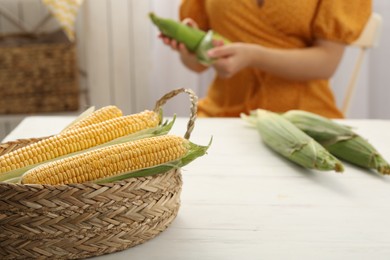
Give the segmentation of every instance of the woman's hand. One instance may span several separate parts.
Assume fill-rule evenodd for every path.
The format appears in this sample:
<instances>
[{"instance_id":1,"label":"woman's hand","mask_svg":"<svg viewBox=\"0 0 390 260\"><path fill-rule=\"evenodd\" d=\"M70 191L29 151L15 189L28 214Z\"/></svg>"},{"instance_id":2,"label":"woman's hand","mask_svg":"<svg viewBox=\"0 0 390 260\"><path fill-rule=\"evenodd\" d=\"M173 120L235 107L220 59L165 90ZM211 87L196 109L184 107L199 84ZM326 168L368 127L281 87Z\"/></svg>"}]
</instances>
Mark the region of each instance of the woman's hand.
<instances>
[{"instance_id":1,"label":"woman's hand","mask_svg":"<svg viewBox=\"0 0 390 260\"><path fill-rule=\"evenodd\" d=\"M241 43L233 43L226 45L222 45L224 44L220 42L213 45L218 46L208 51L209 57L215 59L213 65L218 75L222 78L229 78L236 74L239 71L251 65L251 47L249 44Z\"/></svg>"},{"instance_id":2,"label":"woman's hand","mask_svg":"<svg viewBox=\"0 0 390 260\"><path fill-rule=\"evenodd\" d=\"M162 34L158 35L162 40L165 45L169 46L172 50L177 51L180 55L181 60L185 66L194 71L199 72L200 72L206 69L207 68L199 63L195 54L190 52L183 43L180 43L175 40L168 37ZM198 28L198 26L195 21L190 18L186 18L181 22L188 26L196 28Z\"/></svg>"},{"instance_id":3,"label":"woman's hand","mask_svg":"<svg viewBox=\"0 0 390 260\"><path fill-rule=\"evenodd\" d=\"M180 56L181 56L186 59L196 59L195 55L189 51L183 43L180 43L175 40L165 36L166 35L160 34L159 37L160 38L162 39L163 43L169 47L173 50L179 52Z\"/></svg>"},{"instance_id":4,"label":"woman's hand","mask_svg":"<svg viewBox=\"0 0 390 260\"><path fill-rule=\"evenodd\" d=\"M317 40L311 47L303 48L288 49L268 48L258 44L238 43L232 43L227 45L215 47L208 52L210 57L216 59L213 65L219 76L225 78L231 77L239 71L247 67L257 68L265 72L287 79L301 81L323 79L329 79L335 71L342 57L345 47L343 44L325 40Z\"/></svg>"}]
</instances>

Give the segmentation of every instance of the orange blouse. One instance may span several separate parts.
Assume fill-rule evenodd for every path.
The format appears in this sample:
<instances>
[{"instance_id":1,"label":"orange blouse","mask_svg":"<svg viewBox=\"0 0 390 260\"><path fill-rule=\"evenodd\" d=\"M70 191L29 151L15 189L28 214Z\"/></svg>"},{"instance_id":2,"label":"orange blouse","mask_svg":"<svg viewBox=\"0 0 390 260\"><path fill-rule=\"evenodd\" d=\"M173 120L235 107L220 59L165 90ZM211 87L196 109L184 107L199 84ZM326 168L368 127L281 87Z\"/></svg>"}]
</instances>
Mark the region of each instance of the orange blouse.
<instances>
[{"instance_id":1,"label":"orange blouse","mask_svg":"<svg viewBox=\"0 0 390 260\"><path fill-rule=\"evenodd\" d=\"M264 0L264 4L260 7L255 0L183 0L180 9L181 20L187 17L194 19L203 30L213 30L234 42L243 42L259 44L269 47L287 49L310 47L316 39L324 39L348 44L354 41L360 34L371 13L371 0ZM292 81L267 73L255 68L246 68L228 79L215 78L208 90L207 96L199 101L199 116L237 117L242 112L246 113L256 108L261 108L277 112L282 112L294 109L299 109L313 112L327 117L336 118L344 117L336 105L328 80Z\"/></svg>"}]
</instances>

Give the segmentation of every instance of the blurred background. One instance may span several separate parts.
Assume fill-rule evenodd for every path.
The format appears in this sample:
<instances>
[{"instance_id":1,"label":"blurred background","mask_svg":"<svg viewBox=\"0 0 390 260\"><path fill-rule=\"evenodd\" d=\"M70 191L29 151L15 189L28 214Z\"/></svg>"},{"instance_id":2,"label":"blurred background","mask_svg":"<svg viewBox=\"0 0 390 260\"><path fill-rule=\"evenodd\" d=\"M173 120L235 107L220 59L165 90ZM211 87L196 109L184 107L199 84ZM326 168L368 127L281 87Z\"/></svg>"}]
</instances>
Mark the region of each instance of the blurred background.
<instances>
[{"instance_id":1,"label":"blurred background","mask_svg":"<svg viewBox=\"0 0 390 260\"><path fill-rule=\"evenodd\" d=\"M49 115L53 114L76 115L90 105L100 107L111 104L117 105L126 113L133 113L153 108L155 101L170 90L181 87L191 88L201 97L206 93L207 87L213 76L212 69L199 75L189 71L182 66L177 55L161 43L157 37L158 32L148 19L148 13L152 11L161 16L177 19L180 0L84 0L78 12L75 27L76 34L75 49L77 80L77 95L71 97L79 99L77 109L66 103L63 110L34 112L35 115ZM379 46L369 50L361 69L347 118L360 119L390 119L390 109L388 104L390 100L390 75L389 71L390 55L390 24L390 0L374 0L374 11L382 16L383 21ZM47 6L43 5L41 0L0 0L0 5L25 25L30 32L49 14ZM340 106L358 54L358 49L349 46L332 82L337 101ZM26 116L33 114L27 111L22 113L0 112L0 140ZM14 72L4 69L4 61L9 52L5 45L0 43L0 88L3 100L8 98L2 94L10 88L5 79ZM188 113L188 97L176 97L175 102L169 102L165 108L165 115L177 114L185 117ZM22 32L20 28L10 21L3 12L0 16L0 34L9 35ZM58 21L52 19L39 29L43 32L51 32L60 28ZM54 68L54 65L48 64L47 68ZM23 81L28 83L28 77ZM55 100L51 103L61 103Z\"/></svg>"}]
</instances>

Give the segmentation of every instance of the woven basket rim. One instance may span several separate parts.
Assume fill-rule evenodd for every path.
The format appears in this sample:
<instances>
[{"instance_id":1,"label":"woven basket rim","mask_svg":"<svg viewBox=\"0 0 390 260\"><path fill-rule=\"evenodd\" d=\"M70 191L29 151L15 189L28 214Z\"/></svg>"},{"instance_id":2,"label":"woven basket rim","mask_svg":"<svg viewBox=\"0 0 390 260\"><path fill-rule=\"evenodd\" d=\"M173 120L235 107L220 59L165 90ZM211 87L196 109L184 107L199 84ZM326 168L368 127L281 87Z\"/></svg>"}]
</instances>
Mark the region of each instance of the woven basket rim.
<instances>
[{"instance_id":1,"label":"woven basket rim","mask_svg":"<svg viewBox=\"0 0 390 260\"><path fill-rule=\"evenodd\" d=\"M151 179L160 177L162 175L167 174L171 172L181 173L181 168L174 168L167 171L159 173L155 175L151 176L135 177L131 177L123 180L107 183L102 183L86 182L82 183L60 184L56 185L44 184L28 184L14 183L0 182L0 191L2 187L4 188L33 188L39 190L63 190L67 188L72 189L70 188L74 188L81 189L91 187L91 188L102 187L112 187L116 185L123 185L132 182Z\"/></svg>"}]
</instances>

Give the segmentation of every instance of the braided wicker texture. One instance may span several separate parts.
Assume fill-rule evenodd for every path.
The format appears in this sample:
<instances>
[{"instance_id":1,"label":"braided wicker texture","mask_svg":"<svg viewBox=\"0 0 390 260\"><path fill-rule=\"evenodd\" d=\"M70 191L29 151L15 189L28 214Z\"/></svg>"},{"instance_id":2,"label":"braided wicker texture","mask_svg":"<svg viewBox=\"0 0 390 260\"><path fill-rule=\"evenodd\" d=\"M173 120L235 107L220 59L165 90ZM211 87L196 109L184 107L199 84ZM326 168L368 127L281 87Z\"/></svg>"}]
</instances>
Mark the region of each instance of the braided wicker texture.
<instances>
[{"instance_id":1,"label":"braided wicker texture","mask_svg":"<svg viewBox=\"0 0 390 260\"><path fill-rule=\"evenodd\" d=\"M125 249L145 242L153 238L168 227L178 213L180 202L180 195L182 183L180 171L174 169L170 172L151 177L135 178L120 182L101 185L93 184L84 184L55 186L0 184L0 259L76 259L105 254Z\"/></svg>"},{"instance_id":2,"label":"braided wicker texture","mask_svg":"<svg viewBox=\"0 0 390 260\"><path fill-rule=\"evenodd\" d=\"M118 182L103 184L88 183L63 185L28 185L5 183L0 182L0 259L80 259L120 251L145 242L153 238L166 229L177 215L180 207L180 197L182 186L182 178L180 169L175 169L153 176L133 178ZM185 137L189 138L196 116L196 106L197 98L191 90L179 89L174 91L157 102L156 110L170 98L182 92L189 94L191 101L191 114ZM0 144L0 155L7 153L20 148L30 143L38 141L42 138L31 138Z\"/></svg>"},{"instance_id":3,"label":"braided wicker texture","mask_svg":"<svg viewBox=\"0 0 390 260\"><path fill-rule=\"evenodd\" d=\"M122 250L145 242L153 238L168 227L177 215L180 204L180 195L182 182L180 171L175 170L152 177L144 177L131 179L121 182L101 185L91 184L85 184L54 186L0 184L0 259L77 259L100 255Z\"/></svg>"}]
</instances>

